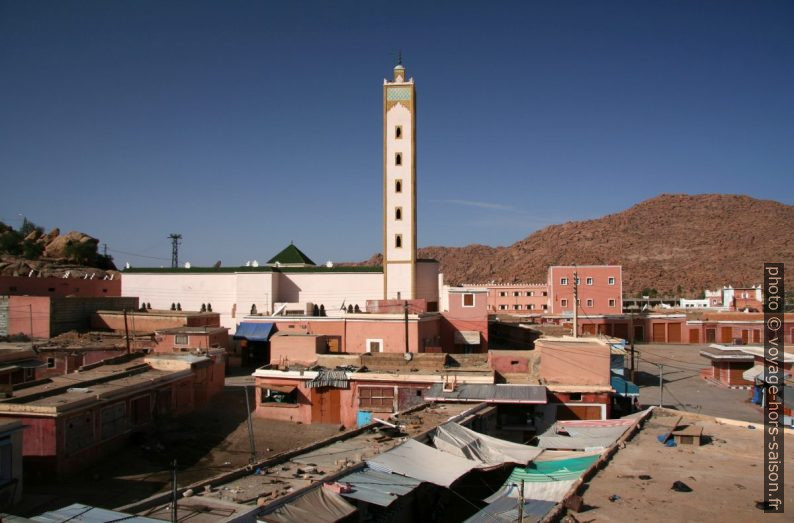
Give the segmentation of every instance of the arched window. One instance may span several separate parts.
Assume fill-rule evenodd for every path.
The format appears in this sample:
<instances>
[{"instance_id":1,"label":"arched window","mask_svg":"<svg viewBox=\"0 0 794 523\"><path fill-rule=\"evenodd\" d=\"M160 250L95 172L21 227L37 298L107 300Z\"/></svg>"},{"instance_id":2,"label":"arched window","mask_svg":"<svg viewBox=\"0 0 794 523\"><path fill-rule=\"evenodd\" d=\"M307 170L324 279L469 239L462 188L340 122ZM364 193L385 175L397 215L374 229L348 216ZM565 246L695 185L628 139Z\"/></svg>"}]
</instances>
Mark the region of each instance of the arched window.
<instances>
[{"instance_id":1,"label":"arched window","mask_svg":"<svg viewBox=\"0 0 794 523\"><path fill-rule=\"evenodd\" d=\"M402 164L402 154L400 153L396 153L395 156L395 165L397 166L401 166Z\"/></svg>"},{"instance_id":2,"label":"arched window","mask_svg":"<svg viewBox=\"0 0 794 523\"><path fill-rule=\"evenodd\" d=\"M401 139L402 137L402 127L399 125L395 127L395 138L397 139Z\"/></svg>"},{"instance_id":3,"label":"arched window","mask_svg":"<svg viewBox=\"0 0 794 523\"><path fill-rule=\"evenodd\" d=\"M398 248L402 248L402 236L401 234L397 234L396 236L395 234L395 247Z\"/></svg>"},{"instance_id":4,"label":"arched window","mask_svg":"<svg viewBox=\"0 0 794 523\"><path fill-rule=\"evenodd\" d=\"M395 220L402 220L402 211L401 207L396 207L395 210Z\"/></svg>"},{"instance_id":5,"label":"arched window","mask_svg":"<svg viewBox=\"0 0 794 523\"><path fill-rule=\"evenodd\" d=\"M402 191L402 181L400 180L395 180L395 192L397 193L401 193Z\"/></svg>"}]
</instances>

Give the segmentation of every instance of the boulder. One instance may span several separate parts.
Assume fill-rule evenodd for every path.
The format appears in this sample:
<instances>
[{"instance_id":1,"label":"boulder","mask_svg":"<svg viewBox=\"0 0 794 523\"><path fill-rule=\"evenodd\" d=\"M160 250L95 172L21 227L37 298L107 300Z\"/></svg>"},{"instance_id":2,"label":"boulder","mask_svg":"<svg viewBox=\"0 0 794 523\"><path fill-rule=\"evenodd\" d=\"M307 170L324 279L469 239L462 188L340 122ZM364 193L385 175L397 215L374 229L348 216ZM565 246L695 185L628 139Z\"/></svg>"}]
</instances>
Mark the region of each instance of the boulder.
<instances>
[{"instance_id":1,"label":"boulder","mask_svg":"<svg viewBox=\"0 0 794 523\"><path fill-rule=\"evenodd\" d=\"M64 235L60 235L55 238L46 245L44 253L44 257L59 259L64 259L68 258L67 251L67 246L71 243L92 243L95 250L99 242L97 239L77 231L72 231Z\"/></svg>"}]
</instances>

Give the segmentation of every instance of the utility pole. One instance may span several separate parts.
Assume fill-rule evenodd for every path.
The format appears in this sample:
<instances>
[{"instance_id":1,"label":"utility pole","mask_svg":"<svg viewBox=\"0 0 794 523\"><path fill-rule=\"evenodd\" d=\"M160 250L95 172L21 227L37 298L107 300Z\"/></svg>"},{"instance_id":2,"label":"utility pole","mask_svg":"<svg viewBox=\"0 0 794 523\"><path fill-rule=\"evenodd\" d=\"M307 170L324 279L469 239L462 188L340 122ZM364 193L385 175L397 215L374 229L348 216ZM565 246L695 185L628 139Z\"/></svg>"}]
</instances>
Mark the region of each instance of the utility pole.
<instances>
[{"instance_id":1,"label":"utility pole","mask_svg":"<svg viewBox=\"0 0 794 523\"><path fill-rule=\"evenodd\" d=\"M659 403L659 407L663 407L663 366L665 366L661 363L659 363L659 384L660 392Z\"/></svg>"},{"instance_id":2,"label":"utility pole","mask_svg":"<svg viewBox=\"0 0 794 523\"><path fill-rule=\"evenodd\" d=\"M573 274L573 296L574 294L573 303L573 334L574 338L578 338L578 287L579 281L578 276L578 272L575 270Z\"/></svg>"},{"instance_id":3,"label":"utility pole","mask_svg":"<svg viewBox=\"0 0 794 523\"><path fill-rule=\"evenodd\" d=\"M630 340L630 378L633 383L635 379L635 346L634 323L634 314L632 311L630 314L629 336Z\"/></svg>"},{"instance_id":4,"label":"utility pole","mask_svg":"<svg viewBox=\"0 0 794 523\"><path fill-rule=\"evenodd\" d=\"M248 429L250 451L251 455L250 456L249 461L252 465L256 461L256 457L255 442L253 431L253 427L251 415L251 410L250 406L248 389L247 384L243 386L245 392L246 402L247 421Z\"/></svg>"},{"instance_id":5,"label":"utility pole","mask_svg":"<svg viewBox=\"0 0 794 523\"><path fill-rule=\"evenodd\" d=\"M124 320L125 332L126 348L126 352L129 356L130 352L130 343L128 325L127 313L127 309L125 308L123 310Z\"/></svg>"},{"instance_id":6,"label":"utility pole","mask_svg":"<svg viewBox=\"0 0 794 523\"><path fill-rule=\"evenodd\" d=\"M182 235L177 233L173 233L168 236L171 240L172 245L172 249L171 268L178 268L178 247L181 242Z\"/></svg>"},{"instance_id":7,"label":"utility pole","mask_svg":"<svg viewBox=\"0 0 794 523\"><path fill-rule=\"evenodd\" d=\"M171 519L172 523L177 523L178 519L178 499L177 476L177 460L174 458L172 466L172 510Z\"/></svg>"},{"instance_id":8,"label":"utility pole","mask_svg":"<svg viewBox=\"0 0 794 523\"><path fill-rule=\"evenodd\" d=\"M518 521L519 523L523 522L524 510L524 494L525 490L524 479L521 479L518 503Z\"/></svg>"},{"instance_id":9,"label":"utility pole","mask_svg":"<svg viewBox=\"0 0 794 523\"><path fill-rule=\"evenodd\" d=\"M107 258L108 254L107 243L103 243L103 256Z\"/></svg>"},{"instance_id":10,"label":"utility pole","mask_svg":"<svg viewBox=\"0 0 794 523\"><path fill-rule=\"evenodd\" d=\"M408 315L408 302L407 299L404 303L404 320L405 342L405 353L409 353L409 338Z\"/></svg>"}]
</instances>

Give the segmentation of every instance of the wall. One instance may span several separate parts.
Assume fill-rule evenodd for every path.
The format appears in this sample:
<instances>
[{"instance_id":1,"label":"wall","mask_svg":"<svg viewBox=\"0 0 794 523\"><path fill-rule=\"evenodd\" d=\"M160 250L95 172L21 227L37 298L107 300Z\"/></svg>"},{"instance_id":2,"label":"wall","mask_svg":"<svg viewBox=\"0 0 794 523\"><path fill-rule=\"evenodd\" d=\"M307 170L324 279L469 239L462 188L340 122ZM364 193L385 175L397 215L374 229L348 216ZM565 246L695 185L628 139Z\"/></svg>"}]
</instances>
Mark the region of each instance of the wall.
<instances>
[{"instance_id":1,"label":"wall","mask_svg":"<svg viewBox=\"0 0 794 523\"><path fill-rule=\"evenodd\" d=\"M531 360L535 351L501 350L490 350L488 353L488 363L490 368L501 374L511 374L515 373L528 374L530 371Z\"/></svg>"},{"instance_id":2,"label":"wall","mask_svg":"<svg viewBox=\"0 0 794 523\"><path fill-rule=\"evenodd\" d=\"M479 290L472 292L465 290L450 289L448 303L449 312L442 312L443 319L441 332L442 340L442 346L446 352L460 352L466 350L466 346L455 346L455 332L466 331L476 331L480 333L480 347L471 347L477 352L487 352L488 346L488 326L487 293ZM464 294L474 296L474 306L468 307L463 305Z\"/></svg>"},{"instance_id":3,"label":"wall","mask_svg":"<svg viewBox=\"0 0 794 523\"><path fill-rule=\"evenodd\" d=\"M534 343L540 354L540 377L548 383L578 385L610 385L610 349L608 345L594 342L584 341L577 342L573 341L557 342L548 341L541 338Z\"/></svg>"},{"instance_id":4,"label":"wall","mask_svg":"<svg viewBox=\"0 0 794 523\"><path fill-rule=\"evenodd\" d=\"M539 284L493 285L487 285L488 297L488 310L493 313L528 314L544 314L548 312L549 297L548 292L548 285L544 283Z\"/></svg>"},{"instance_id":5,"label":"wall","mask_svg":"<svg viewBox=\"0 0 794 523\"><path fill-rule=\"evenodd\" d=\"M579 266L575 267L561 266L554 266L549 268L550 309L552 314L556 315L573 311L573 291L574 287L573 276L574 272L578 273L580 283L578 287L580 304L579 313L587 315L596 314L620 314L622 310L622 266ZM608 277L615 277L614 285L608 285ZM593 285L587 285L587 278L593 278ZM586 305L588 298L593 300L593 306ZM562 278L567 278L567 285L561 285ZM615 305L610 307L609 299L615 300ZM567 300L567 306L562 306L562 300Z\"/></svg>"},{"instance_id":6,"label":"wall","mask_svg":"<svg viewBox=\"0 0 794 523\"><path fill-rule=\"evenodd\" d=\"M130 331L139 332L152 332L157 330L187 326L192 327L220 327L220 314L215 312L204 313L188 311L153 310L146 312L131 310L127 314L127 327ZM121 332L125 331L124 313L114 311L99 311L92 316L91 324L93 329L102 330L110 330Z\"/></svg>"},{"instance_id":7,"label":"wall","mask_svg":"<svg viewBox=\"0 0 794 523\"><path fill-rule=\"evenodd\" d=\"M419 260L416 265L416 299L425 299L430 307L427 311L434 312L439 311L439 285L438 285L440 269L440 265L437 261Z\"/></svg>"},{"instance_id":8,"label":"wall","mask_svg":"<svg viewBox=\"0 0 794 523\"><path fill-rule=\"evenodd\" d=\"M181 332L157 332L155 336L155 341L154 352L177 352L195 349L222 348L228 348L229 342L228 330L224 328L216 331L211 330L207 332L193 332L189 331ZM176 335L183 336L187 336L188 340L186 344L176 344Z\"/></svg>"},{"instance_id":9,"label":"wall","mask_svg":"<svg viewBox=\"0 0 794 523\"><path fill-rule=\"evenodd\" d=\"M51 338L50 319L50 297L30 296L9 296L8 301L8 335L24 334L33 338L46 339Z\"/></svg>"},{"instance_id":10,"label":"wall","mask_svg":"<svg viewBox=\"0 0 794 523\"><path fill-rule=\"evenodd\" d=\"M290 363L302 363L307 364L317 361L317 354L326 353L326 340L324 336L318 335L308 335L297 334L293 335L275 335L270 338L270 364L277 365L284 360Z\"/></svg>"},{"instance_id":11,"label":"wall","mask_svg":"<svg viewBox=\"0 0 794 523\"><path fill-rule=\"evenodd\" d=\"M139 307L138 297L99 297L95 298L77 297L53 297L51 301L50 313L51 317L50 336L55 336L64 332L75 330L81 331L90 329L92 316L99 310L121 310L126 309L133 310Z\"/></svg>"},{"instance_id":12,"label":"wall","mask_svg":"<svg viewBox=\"0 0 794 523\"><path fill-rule=\"evenodd\" d=\"M0 294L9 295L54 296L108 297L121 296L121 281L119 277L113 280L70 278L58 278L50 277L42 278L22 276L18 277L10 276L0 276Z\"/></svg>"},{"instance_id":13,"label":"wall","mask_svg":"<svg viewBox=\"0 0 794 523\"><path fill-rule=\"evenodd\" d=\"M361 310L365 310L367 299L379 299L383 293L383 273L355 272L288 272L288 268L282 273L277 273L279 290L277 302L300 303L310 302L317 305L324 305L326 311L339 310L343 302L347 305L359 305Z\"/></svg>"},{"instance_id":14,"label":"wall","mask_svg":"<svg viewBox=\"0 0 794 523\"><path fill-rule=\"evenodd\" d=\"M36 369L36 379L42 379L74 372L81 366L95 363L103 360L120 356L126 353L126 347L120 347L97 350L89 350L85 349L71 350L66 349L62 350L39 350L38 359L47 365L49 357L53 359L54 367L43 366Z\"/></svg>"}]
</instances>

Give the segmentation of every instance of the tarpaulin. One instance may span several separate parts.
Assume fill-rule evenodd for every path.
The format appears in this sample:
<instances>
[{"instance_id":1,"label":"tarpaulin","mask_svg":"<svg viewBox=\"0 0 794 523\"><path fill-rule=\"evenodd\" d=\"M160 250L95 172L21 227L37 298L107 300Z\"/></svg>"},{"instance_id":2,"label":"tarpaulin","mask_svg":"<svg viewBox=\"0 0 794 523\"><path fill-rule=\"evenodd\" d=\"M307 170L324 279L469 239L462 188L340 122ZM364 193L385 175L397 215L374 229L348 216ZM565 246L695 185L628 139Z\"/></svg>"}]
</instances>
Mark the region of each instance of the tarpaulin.
<instances>
[{"instance_id":1,"label":"tarpaulin","mask_svg":"<svg viewBox=\"0 0 794 523\"><path fill-rule=\"evenodd\" d=\"M340 483L346 483L353 488L352 492L341 492L344 497L360 500L372 504L387 507L401 496L408 494L421 484L419 480L412 478L390 473L378 471L368 468L361 470L342 477L336 480Z\"/></svg>"},{"instance_id":2,"label":"tarpaulin","mask_svg":"<svg viewBox=\"0 0 794 523\"><path fill-rule=\"evenodd\" d=\"M541 449L495 438L481 434L453 422L448 422L438 427L433 436L433 443L437 449L461 457L491 466L512 463L526 465L541 453Z\"/></svg>"},{"instance_id":3,"label":"tarpaulin","mask_svg":"<svg viewBox=\"0 0 794 523\"><path fill-rule=\"evenodd\" d=\"M343 519L356 512L356 508L349 503L340 495L320 486L293 500L276 508L267 514L258 516L258 520L270 523L290 523L299 521L303 523L333 523Z\"/></svg>"},{"instance_id":4,"label":"tarpaulin","mask_svg":"<svg viewBox=\"0 0 794 523\"><path fill-rule=\"evenodd\" d=\"M380 471L399 474L445 487L449 487L458 479L476 467L478 463L447 453L410 439L400 445L367 461L370 468Z\"/></svg>"}]
</instances>

